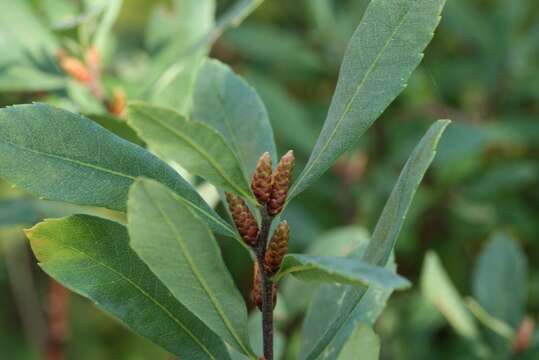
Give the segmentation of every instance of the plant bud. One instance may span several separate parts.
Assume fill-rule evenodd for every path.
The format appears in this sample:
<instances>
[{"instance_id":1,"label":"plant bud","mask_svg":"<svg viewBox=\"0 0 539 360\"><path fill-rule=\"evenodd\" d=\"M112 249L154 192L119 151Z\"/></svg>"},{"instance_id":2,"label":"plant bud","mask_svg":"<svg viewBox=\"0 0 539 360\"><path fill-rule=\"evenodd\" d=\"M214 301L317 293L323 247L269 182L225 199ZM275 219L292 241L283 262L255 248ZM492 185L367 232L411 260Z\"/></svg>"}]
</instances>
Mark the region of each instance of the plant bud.
<instances>
[{"instance_id":1,"label":"plant bud","mask_svg":"<svg viewBox=\"0 0 539 360\"><path fill-rule=\"evenodd\" d=\"M259 267L258 262L255 261L254 265L253 288L251 294L253 301L260 311L262 311L262 306L263 302L262 295L263 294L262 289L262 282L261 275ZM274 283L272 286L272 296L273 308L275 308L277 299L277 291L276 286Z\"/></svg>"},{"instance_id":2,"label":"plant bud","mask_svg":"<svg viewBox=\"0 0 539 360\"><path fill-rule=\"evenodd\" d=\"M239 233L247 244L254 247L257 243L259 229L256 220L242 198L230 193L226 193L226 197L230 211Z\"/></svg>"},{"instance_id":3,"label":"plant bud","mask_svg":"<svg viewBox=\"0 0 539 360\"><path fill-rule=\"evenodd\" d=\"M287 221L282 221L277 227L272 237L268 248L265 255L265 259L264 264L266 272L269 276L275 275L278 271L284 257L288 253L289 230L289 226Z\"/></svg>"},{"instance_id":4,"label":"plant bud","mask_svg":"<svg viewBox=\"0 0 539 360\"><path fill-rule=\"evenodd\" d=\"M111 100L108 104L108 109L110 113L116 116L120 117L125 113L127 100L126 102L126 95L122 88L115 88L113 91Z\"/></svg>"},{"instance_id":5,"label":"plant bud","mask_svg":"<svg viewBox=\"0 0 539 360\"><path fill-rule=\"evenodd\" d=\"M59 64L63 71L70 76L75 79L82 83L89 83L91 80L91 74L87 67L79 60L73 57L69 56L64 53L59 53L58 58Z\"/></svg>"},{"instance_id":6,"label":"plant bud","mask_svg":"<svg viewBox=\"0 0 539 360\"><path fill-rule=\"evenodd\" d=\"M272 177L272 188L268 205L268 211L271 216L274 216L281 212L285 203L290 183L291 175L294 164L294 157L293 152L291 149L282 157Z\"/></svg>"},{"instance_id":7,"label":"plant bud","mask_svg":"<svg viewBox=\"0 0 539 360\"><path fill-rule=\"evenodd\" d=\"M513 343L513 353L518 354L524 352L529 348L532 343L533 337L535 330L535 323L533 319L527 316L526 316L521 323L517 330Z\"/></svg>"},{"instance_id":8,"label":"plant bud","mask_svg":"<svg viewBox=\"0 0 539 360\"><path fill-rule=\"evenodd\" d=\"M254 194L260 205L264 205L268 202L270 195L272 187L272 160L270 155L268 152L264 152L259 159L254 173L252 179L251 187Z\"/></svg>"}]
</instances>

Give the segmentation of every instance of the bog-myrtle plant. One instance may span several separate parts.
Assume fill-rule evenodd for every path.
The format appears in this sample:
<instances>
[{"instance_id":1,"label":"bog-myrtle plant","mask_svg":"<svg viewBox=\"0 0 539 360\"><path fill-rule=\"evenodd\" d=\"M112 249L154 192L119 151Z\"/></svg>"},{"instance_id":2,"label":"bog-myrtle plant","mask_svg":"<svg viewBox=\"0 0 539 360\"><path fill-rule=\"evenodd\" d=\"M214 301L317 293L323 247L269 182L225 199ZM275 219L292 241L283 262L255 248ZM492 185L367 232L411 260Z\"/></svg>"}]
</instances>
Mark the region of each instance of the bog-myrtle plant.
<instances>
[{"instance_id":1,"label":"bog-myrtle plant","mask_svg":"<svg viewBox=\"0 0 539 360\"><path fill-rule=\"evenodd\" d=\"M279 301L279 282L288 275L307 282L326 283L313 294L304 321L300 351L301 359L355 359L365 336L376 336L369 331L393 290L407 288L410 282L395 273L392 252L414 194L435 155L437 144L449 120L439 120L431 126L409 157L368 242L343 257L288 253L291 230L284 210L293 199L308 188L352 146L405 87L414 69L418 65L439 21L445 0L372 0L348 45L324 126L303 171L294 174L294 151L278 156L267 112L256 91L223 63L206 58L204 49L225 27L256 7L261 1L243 1L188 48L183 57L150 82L150 93L132 97L127 109L127 124L108 130L86 116L44 104L15 105L0 110L0 175L11 183L41 198L86 206L84 214L43 221L25 232L42 269L66 287L88 298L137 333L183 359L274 359L280 355L275 354L273 312ZM55 52L59 67L66 75L85 87L87 96L100 101L112 115L122 116L125 112L125 94L117 91L110 95L99 81L102 66L98 47L89 46L80 60L63 50ZM253 262L252 302L262 314L260 337L247 330L247 307L223 261L215 234L237 240L251 255ZM177 170L179 164L184 174L196 175L216 187L229 213L221 216ZM377 357L376 340L367 353ZM125 126L137 132L126 136ZM133 142L145 145L151 152Z\"/></svg>"}]
</instances>

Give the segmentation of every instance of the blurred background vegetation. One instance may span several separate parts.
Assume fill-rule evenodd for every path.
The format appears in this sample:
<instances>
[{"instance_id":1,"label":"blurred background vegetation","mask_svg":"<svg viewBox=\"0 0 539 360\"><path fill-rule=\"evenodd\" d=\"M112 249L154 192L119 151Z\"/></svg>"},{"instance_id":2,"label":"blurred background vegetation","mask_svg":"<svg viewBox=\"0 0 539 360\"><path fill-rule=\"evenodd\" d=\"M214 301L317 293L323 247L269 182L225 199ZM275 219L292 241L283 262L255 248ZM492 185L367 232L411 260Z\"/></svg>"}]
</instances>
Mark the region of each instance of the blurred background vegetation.
<instances>
[{"instance_id":1,"label":"blurred background vegetation","mask_svg":"<svg viewBox=\"0 0 539 360\"><path fill-rule=\"evenodd\" d=\"M296 251L345 253L347 244L369 234L376 221L403 164L428 125L440 117L454 120L443 139L437 158L417 194L395 251L399 273L414 281L413 289L393 296L375 329L382 337L382 359L414 359L539 358L539 334L534 327L539 309L539 144L539 3L534 0L449 0L434 38L407 88L359 142L335 167L286 210L292 230L291 247ZM294 148L300 170L306 161L325 118L347 42L362 16L368 0L267 0L238 27L225 32L212 46L210 55L230 65L253 85L266 103L280 153ZM66 80L54 59L59 46L76 54L85 40L85 31L73 26L90 19L98 1L42 0L24 1L0 0L0 106L39 101L81 112L128 138L133 135L78 83ZM36 349L48 331L45 316L51 312L50 282L35 264L20 228L30 226L41 218L73 212L68 206L37 202L5 182L0 182L0 359L36 359ZM166 48L204 30L204 16L185 16L189 1L125 0L103 55L105 92L125 95L127 99L139 97L149 77L163 69L159 61L166 61ZM66 347L69 359L164 359L168 356L148 342L135 336L79 296L70 295ZM278 326L286 338L284 358L297 359L298 337L308 294L296 282L283 283L277 314ZM251 266L245 253L233 242L222 240L225 259L247 297L251 279ZM182 104L174 88L156 95L155 103ZM233 1L217 1L217 19ZM300 294L305 302L295 302Z\"/></svg>"}]
</instances>

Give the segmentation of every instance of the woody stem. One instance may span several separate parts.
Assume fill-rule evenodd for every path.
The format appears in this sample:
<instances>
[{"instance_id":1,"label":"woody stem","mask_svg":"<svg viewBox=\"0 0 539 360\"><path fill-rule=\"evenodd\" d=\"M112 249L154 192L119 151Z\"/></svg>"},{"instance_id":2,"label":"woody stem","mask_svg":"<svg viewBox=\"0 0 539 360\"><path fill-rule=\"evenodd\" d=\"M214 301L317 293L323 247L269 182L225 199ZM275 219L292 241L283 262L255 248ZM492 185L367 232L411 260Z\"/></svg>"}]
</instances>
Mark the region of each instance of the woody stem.
<instances>
[{"instance_id":1,"label":"woody stem","mask_svg":"<svg viewBox=\"0 0 539 360\"><path fill-rule=\"evenodd\" d=\"M264 266L264 261L272 220L272 218L264 207L261 211L261 229L258 238L256 250L256 255L259 266L261 276L262 288L262 320L263 342L263 350L265 360L273 360L273 283L270 277L267 273Z\"/></svg>"}]
</instances>

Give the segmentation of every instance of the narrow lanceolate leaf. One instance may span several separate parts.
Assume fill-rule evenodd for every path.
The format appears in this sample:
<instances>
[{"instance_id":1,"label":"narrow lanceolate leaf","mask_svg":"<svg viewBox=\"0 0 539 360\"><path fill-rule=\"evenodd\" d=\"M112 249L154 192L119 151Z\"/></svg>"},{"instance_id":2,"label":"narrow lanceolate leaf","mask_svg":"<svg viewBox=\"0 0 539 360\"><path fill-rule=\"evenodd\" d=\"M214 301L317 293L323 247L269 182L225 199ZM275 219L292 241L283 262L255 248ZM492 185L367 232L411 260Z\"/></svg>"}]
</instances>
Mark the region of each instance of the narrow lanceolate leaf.
<instances>
[{"instance_id":1,"label":"narrow lanceolate leaf","mask_svg":"<svg viewBox=\"0 0 539 360\"><path fill-rule=\"evenodd\" d=\"M229 359L224 343L195 316L175 299L165 285L154 275L129 246L127 230L123 226L106 220L84 215L77 215L68 218L44 221L27 232L32 248L45 272L70 289L90 299L99 307L115 316L136 333L154 342L179 357L187 359Z\"/></svg>"},{"instance_id":2,"label":"narrow lanceolate leaf","mask_svg":"<svg viewBox=\"0 0 539 360\"><path fill-rule=\"evenodd\" d=\"M215 0L174 0L172 11L162 8L156 8L150 18L150 22L147 33L148 37L148 44L154 53L153 61L149 64L146 74L140 78L143 82L140 87L143 92L142 96L155 104L170 106L184 114L190 111L192 104L192 92L196 75L205 56L209 51L209 43L196 44L214 27Z\"/></svg>"},{"instance_id":3,"label":"narrow lanceolate leaf","mask_svg":"<svg viewBox=\"0 0 539 360\"><path fill-rule=\"evenodd\" d=\"M273 160L277 161L276 150L273 135L267 112L264 105L254 89L247 84L242 78L235 74L225 65L215 60L206 60L202 66L195 84L193 116L195 120L203 122L220 132L229 143L237 155L247 178L251 176L261 155L265 152L269 152Z\"/></svg>"},{"instance_id":4,"label":"narrow lanceolate leaf","mask_svg":"<svg viewBox=\"0 0 539 360\"><path fill-rule=\"evenodd\" d=\"M19 105L0 109L0 176L39 197L82 205L98 206L125 212L129 187L137 176L143 176L154 179L165 184L179 195L209 223L215 231L228 235L234 235L233 230L206 204L193 187L165 163L142 148L120 138L83 116L43 104Z\"/></svg>"},{"instance_id":5,"label":"narrow lanceolate leaf","mask_svg":"<svg viewBox=\"0 0 539 360\"><path fill-rule=\"evenodd\" d=\"M125 213L109 210L108 209L76 205L60 202L41 200L33 198L22 197L18 198L0 200L0 227L7 227L20 225L27 226L32 226L43 219L48 218L52 218L63 217L76 214L83 214L90 215L114 221L122 224L126 222Z\"/></svg>"},{"instance_id":6,"label":"narrow lanceolate leaf","mask_svg":"<svg viewBox=\"0 0 539 360\"><path fill-rule=\"evenodd\" d=\"M370 242L361 258L365 263L386 267L416 190L435 155L438 142L443 132L449 123L449 120L440 120L431 126L414 150L405 165L377 224ZM334 304L332 309L326 318L324 327L305 326L309 333L303 347L304 359L321 359L323 354L332 353L337 353L356 326L358 321L365 321L366 312L372 313L375 308L380 311L377 304L381 303L380 298L387 298L390 294L385 294L372 285L366 289L350 287L338 295L341 300L338 304ZM371 317L369 321L374 321L376 317ZM325 296L321 301L325 301Z\"/></svg>"},{"instance_id":7,"label":"narrow lanceolate leaf","mask_svg":"<svg viewBox=\"0 0 539 360\"><path fill-rule=\"evenodd\" d=\"M310 354L311 350L317 343L322 335L328 330L328 326L336 321L343 314L343 310L356 305L352 313L348 316L348 320L339 327L330 344L323 353L312 358L319 359L335 359L346 344L350 342L353 331L362 323L373 325L385 307L387 302L393 291L392 289L385 289L376 285L370 285L366 291L364 287L336 284L323 284L315 294L307 311L302 330L301 359L305 359ZM359 258L365 249L361 246L351 254L355 259ZM394 261L390 261L386 267L390 270L395 270ZM363 294L360 302L356 303L358 294Z\"/></svg>"},{"instance_id":8,"label":"narrow lanceolate leaf","mask_svg":"<svg viewBox=\"0 0 539 360\"><path fill-rule=\"evenodd\" d=\"M137 132L142 139L153 149L163 156L178 163L191 173L201 176L209 182L228 191L233 192L246 198L254 199L250 191L249 186L242 172L238 159L221 134L202 122L190 121L174 110L145 104L137 101L129 106L128 122Z\"/></svg>"},{"instance_id":9,"label":"narrow lanceolate leaf","mask_svg":"<svg viewBox=\"0 0 539 360\"><path fill-rule=\"evenodd\" d=\"M493 235L487 246L483 249L473 272L473 295L484 309L493 316L509 324L514 328L518 328L524 316L527 296L527 263L525 255L519 246L517 241L505 233L500 232Z\"/></svg>"},{"instance_id":10,"label":"narrow lanceolate leaf","mask_svg":"<svg viewBox=\"0 0 539 360\"><path fill-rule=\"evenodd\" d=\"M436 307L444 316L459 335L473 339L477 338L479 334L475 321L470 312L466 309L466 305L444 269L438 256L433 252L428 252L425 258L421 275L421 288L423 295L427 301Z\"/></svg>"},{"instance_id":11,"label":"narrow lanceolate leaf","mask_svg":"<svg viewBox=\"0 0 539 360\"><path fill-rule=\"evenodd\" d=\"M279 279L288 274L291 274L297 278L305 281L339 283L360 286L366 286L374 284L384 288L393 289L400 289L408 287L410 284L406 279L385 268L366 263L358 259L342 257L332 257L312 256L297 254L289 254L284 259L279 272L275 277Z\"/></svg>"},{"instance_id":12,"label":"narrow lanceolate leaf","mask_svg":"<svg viewBox=\"0 0 539 360\"><path fill-rule=\"evenodd\" d=\"M161 184L151 180L139 179L133 185L130 192L128 208L128 227L131 240L131 247L170 290L176 298L211 329L233 347L247 355L252 355L248 340L246 325L247 315L245 304L224 263L216 241L208 227L185 203L181 198Z\"/></svg>"},{"instance_id":13,"label":"narrow lanceolate leaf","mask_svg":"<svg viewBox=\"0 0 539 360\"><path fill-rule=\"evenodd\" d=\"M385 266L393 249L416 191L435 156L438 143L450 120L437 120L428 130L419 143L415 148L407 161L392 191L373 232L372 239L363 256L363 260L369 263L378 265Z\"/></svg>"},{"instance_id":14,"label":"narrow lanceolate leaf","mask_svg":"<svg viewBox=\"0 0 539 360\"><path fill-rule=\"evenodd\" d=\"M439 22L441 12L446 0L372 0L361 22L350 41L341 66L338 82L324 126L308 162L291 191L290 199L303 191L335 162L341 154L354 144L404 88L411 74L421 61L424 49L430 41Z\"/></svg>"},{"instance_id":15,"label":"narrow lanceolate leaf","mask_svg":"<svg viewBox=\"0 0 539 360\"><path fill-rule=\"evenodd\" d=\"M356 358L357 354L361 354L361 360L378 360L380 355L380 350L381 344L380 339L370 326L366 324L360 324L350 337L349 339L340 353L337 360L347 360Z\"/></svg>"},{"instance_id":16,"label":"narrow lanceolate leaf","mask_svg":"<svg viewBox=\"0 0 539 360\"><path fill-rule=\"evenodd\" d=\"M229 7L221 16L218 20L216 25L208 35L205 39L213 41L217 39L227 28L232 27L237 27L255 10L262 4L264 0L237 0L234 4Z\"/></svg>"}]
</instances>

